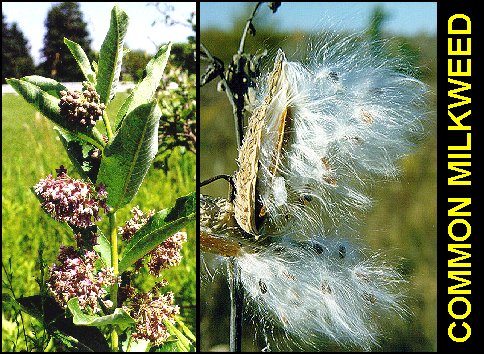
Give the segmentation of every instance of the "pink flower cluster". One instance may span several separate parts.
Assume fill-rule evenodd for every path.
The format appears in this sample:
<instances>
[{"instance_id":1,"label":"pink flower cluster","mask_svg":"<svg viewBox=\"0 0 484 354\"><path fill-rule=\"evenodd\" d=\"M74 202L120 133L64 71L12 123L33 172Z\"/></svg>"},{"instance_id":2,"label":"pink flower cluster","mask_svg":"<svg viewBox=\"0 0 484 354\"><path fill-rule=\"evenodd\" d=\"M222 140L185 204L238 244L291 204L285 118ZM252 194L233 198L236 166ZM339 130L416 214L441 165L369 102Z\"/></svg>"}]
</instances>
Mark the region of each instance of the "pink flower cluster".
<instances>
[{"instance_id":1,"label":"pink flower cluster","mask_svg":"<svg viewBox=\"0 0 484 354\"><path fill-rule=\"evenodd\" d=\"M159 295L156 287L147 293L136 293L131 299L129 308L124 306L123 307L136 321L136 331L132 336L136 339L143 339L148 340L156 345L162 344L170 335L164 322L167 321L173 324L175 323L175 315L179 314L179 306L173 305L174 301L174 293L168 292L164 295Z\"/></svg>"},{"instance_id":2,"label":"pink flower cluster","mask_svg":"<svg viewBox=\"0 0 484 354\"><path fill-rule=\"evenodd\" d=\"M82 228L87 228L94 225L94 222L100 220L99 209L103 208L105 213L110 210L106 203L107 196L107 192L104 186L100 185L95 188L92 185L81 180L76 180L68 176L62 165L58 171L58 176L54 179L51 174L46 178L39 181L34 187L35 192L42 200L42 208L56 220L62 222L67 222L72 225Z\"/></svg>"},{"instance_id":3,"label":"pink flower cluster","mask_svg":"<svg viewBox=\"0 0 484 354\"><path fill-rule=\"evenodd\" d=\"M161 270L174 266L178 265L180 262L182 257L181 257L180 253L183 243L187 241L187 236L186 232L177 232L172 236L166 239L164 242L149 253L150 257L150 261L148 263L149 272L156 276L160 276Z\"/></svg>"},{"instance_id":4,"label":"pink flower cluster","mask_svg":"<svg viewBox=\"0 0 484 354\"><path fill-rule=\"evenodd\" d=\"M124 240L128 240L132 238L135 233L144 225L145 225L150 218L154 215L155 211L152 210L145 214L142 211L139 207L140 206L136 206L130 210L133 215L133 217L127 221L123 227L119 227L119 232Z\"/></svg>"},{"instance_id":5,"label":"pink flower cluster","mask_svg":"<svg viewBox=\"0 0 484 354\"><path fill-rule=\"evenodd\" d=\"M58 258L59 265L54 264L49 269L50 276L47 283L49 289L58 303L65 308L70 299L76 297L79 299L79 304L81 309L90 309L94 314L100 311L99 300L108 308L112 307L113 303L109 300L102 300L107 294L105 288L112 285L116 282L114 274L113 268L106 269L102 268L96 272L95 264L99 257L94 251L78 251L71 247L61 246Z\"/></svg>"},{"instance_id":6,"label":"pink flower cluster","mask_svg":"<svg viewBox=\"0 0 484 354\"><path fill-rule=\"evenodd\" d=\"M181 252L182 244L187 241L187 236L186 232L178 232L168 238L160 245L146 255L150 258L147 265L151 274L158 277L161 271L162 270L179 264L182 258L180 252ZM118 229L124 240L128 240L132 238L135 233L154 215L154 210L151 211L145 214L136 206L131 211L133 215L133 218L127 221L124 226ZM139 259L135 264L135 270L137 271L143 266L143 259Z\"/></svg>"}]
</instances>

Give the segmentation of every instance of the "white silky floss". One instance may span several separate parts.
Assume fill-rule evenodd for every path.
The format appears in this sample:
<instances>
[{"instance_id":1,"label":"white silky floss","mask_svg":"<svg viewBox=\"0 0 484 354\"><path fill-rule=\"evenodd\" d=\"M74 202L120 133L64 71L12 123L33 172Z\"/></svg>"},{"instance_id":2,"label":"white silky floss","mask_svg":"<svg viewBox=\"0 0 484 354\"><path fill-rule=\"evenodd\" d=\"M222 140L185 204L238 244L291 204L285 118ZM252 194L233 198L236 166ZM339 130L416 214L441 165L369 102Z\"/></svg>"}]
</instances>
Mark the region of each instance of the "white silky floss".
<instances>
[{"instance_id":1,"label":"white silky floss","mask_svg":"<svg viewBox=\"0 0 484 354\"><path fill-rule=\"evenodd\" d=\"M380 43L371 43L355 36L343 38L334 36L322 40L323 45L312 53L308 64L283 60L281 75L276 82L261 82L258 106L267 103L266 97L274 97L267 108L262 134L257 179L257 197L264 208L265 219L260 232L261 240L271 240L254 253L253 249L242 252L235 260L241 271L241 280L251 302L268 326L275 324L307 344L317 347L325 337L338 343L368 349L378 341L378 317L388 317L389 311L400 315L405 312L401 303L402 278L378 256L365 256L361 249L350 250L358 223L372 202L367 193L369 187L383 178L395 177L397 173L396 161L412 149L410 139L423 131L426 86L420 81L396 70L404 67L396 59L383 59L384 46ZM287 113L282 131L279 119ZM281 131L284 135L283 144L279 144ZM280 50L275 61L285 54ZM274 146L281 147L275 154Z\"/></svg>"},{"instance_id":2,"label":"white silky floss","mask_svg":"<svg viewBox=\"0 0 484 354\"><path fill-rule=\"evenodd\" d=\"M322 219L326 233L330 234L346 225L350 227L372 203L365 190L382 177L395 177L397 173L396 161L410 151L412 144L408 139L412 134L422 130L421 121L423 116L425 84L395 70L403 65L396 60L385 59L375 53L375 46L383 44L366 42L354 36L346 38L328 38L307 65L285 61L275 97L267 110L266 121L262 136L258 186L261 202L267 211L268 223L283 234L288 233L284 226L288 223L291 229L320 231L320 227L313 228L315 219ZM286 139L276 171L270 169L273 158L274 143L278 133L277 121L284 109L288 109ZM260 103L268 95L269 87L265 83L260 91ZM287 203L280 202L287 194ZM284 55L280 50L278 56Z\"/></svg>"}]
</instances>

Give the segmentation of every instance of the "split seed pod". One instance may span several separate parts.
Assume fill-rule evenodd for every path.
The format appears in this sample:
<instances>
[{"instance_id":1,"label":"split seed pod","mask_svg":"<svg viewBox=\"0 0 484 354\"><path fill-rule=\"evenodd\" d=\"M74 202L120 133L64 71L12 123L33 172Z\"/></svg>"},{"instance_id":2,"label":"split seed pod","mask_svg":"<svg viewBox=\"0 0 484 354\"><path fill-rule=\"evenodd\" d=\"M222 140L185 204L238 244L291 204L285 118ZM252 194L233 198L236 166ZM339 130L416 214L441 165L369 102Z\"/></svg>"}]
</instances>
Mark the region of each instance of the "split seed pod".
<instances>
[{"instance_id":1,"label":"split seed pod","mask_svg":"<svg viewBox=\"0 0 484 354\"><path fill-rule=\"evenodd\" d=\"M261 160L262 156L261 152L262 144L270 144L273 148L272 157L268 166L272 174L276 174L281 157L282 149L289 119L288 106L276 109L281 107L280 102L287 102L287 96L289 88L285 71L286 59L283 51L279 49L275 61L274 68L268 79L269 91L261 106L257 107L249 120L245 137L238 156L239 169L235 176L236 195L234 202L234 208L235 218L242 229L246 232L253 235L258 239L263 222L265 218L266 210L260 199L259 187L262 164L266 162ZM266 134L267 130L272 132L274 127L277 134Z\"/></svg>"}]
</instances>

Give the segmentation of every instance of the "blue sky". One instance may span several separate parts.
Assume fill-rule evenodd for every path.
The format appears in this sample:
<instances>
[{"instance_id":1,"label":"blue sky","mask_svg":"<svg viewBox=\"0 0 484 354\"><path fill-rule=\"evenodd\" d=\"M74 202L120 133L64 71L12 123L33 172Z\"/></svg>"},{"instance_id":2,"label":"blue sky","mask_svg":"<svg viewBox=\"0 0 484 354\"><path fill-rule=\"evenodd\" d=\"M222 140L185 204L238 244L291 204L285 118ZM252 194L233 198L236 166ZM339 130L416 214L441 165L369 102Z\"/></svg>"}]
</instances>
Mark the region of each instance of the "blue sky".
<instances>
[{"instance_id":1,"label":"blue sky","mask_svg":"<svg viewBox=\"0 0 484 354\"><path fill-rule=\"evenodd\" d=\"M383 29L394 35L413 35L424 32L432 35L436 35L436 22L437 2L291 2L283 2L275 15L265 17L277 25L278 29L287 31L296 30L310 31L328 28L335 30L340 29L347 29L355 31L363 30L368 23L369 16L375 5L381 4L390 16ZM200 6L200 25L202 30L209 27L214 27L226 30L230 30L232 21L238 14L243 13L248 4L242 3L223 2L215 3L206 3L202 2ZM260 10L270 14L268 7L265 3ZM255 3L251 3L250 8L254 9Z\"/></svg>"},{"instance_id":2,"label":"blue sky","mask_svg":"<svg viewBox=\"0 0 484 354\"><path fill-rule=\"evenodd\" d=\"M153 6L147 6L145 2L117 3L131 18L126 38L126 44L132 49L141 49L153 54L157 51L153 41L159 45L169 42L185 42L188 35L194 35L190 29L183 26L167 27L160 23L152 27L151 25L154 20L161 17ZM44 22L53 2L2 2L2 11L5 15L8 23L17 22L24 35L28 40L31 47L31 53L37 65L40 60L40 51L43 45L45 30ZM84 15L84 20L88 25L88 30L91 36L93 49L99 50L109 27L111 9L116 3L108 2L80 2L81 9ZM172 3L176 10L172 13L174 18L180 21L184 21L189 18L191 12L196 10L196 2L188 2L186 3Z\"/></svg>"}]
</instances>

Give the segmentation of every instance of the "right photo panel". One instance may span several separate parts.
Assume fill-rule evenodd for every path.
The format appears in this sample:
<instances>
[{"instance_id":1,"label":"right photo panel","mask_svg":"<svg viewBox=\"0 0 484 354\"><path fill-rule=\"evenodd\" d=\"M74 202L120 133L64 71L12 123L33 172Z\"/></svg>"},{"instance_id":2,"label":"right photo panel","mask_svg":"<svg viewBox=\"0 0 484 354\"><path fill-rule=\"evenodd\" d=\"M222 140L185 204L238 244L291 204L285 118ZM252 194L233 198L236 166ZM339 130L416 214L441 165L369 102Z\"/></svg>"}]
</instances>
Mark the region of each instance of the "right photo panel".
<instances>
[{"instance_id":1,"label":"right photo panel","mask_svg":"<svg viewBox=\"0 0 484 354\"><path fill-rule=\"evenodd\" d=\"M437 62L437 3L273 2L201 2L199 9L200 43L199 101L200 251L200 351L437 351L437 149L436 120Z\"/></svg>"}]
</instances>

